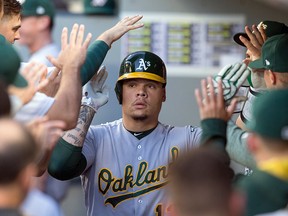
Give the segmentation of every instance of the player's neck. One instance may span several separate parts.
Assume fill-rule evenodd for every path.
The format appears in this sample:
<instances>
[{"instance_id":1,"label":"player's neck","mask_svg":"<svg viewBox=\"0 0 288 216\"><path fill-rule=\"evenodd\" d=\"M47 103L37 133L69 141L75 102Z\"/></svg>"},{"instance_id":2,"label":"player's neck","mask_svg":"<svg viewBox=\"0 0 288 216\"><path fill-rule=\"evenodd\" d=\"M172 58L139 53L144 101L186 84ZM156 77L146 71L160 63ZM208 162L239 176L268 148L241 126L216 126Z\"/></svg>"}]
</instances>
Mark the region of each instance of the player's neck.
<instances>
[{"instance_id":1,"label":"player's neck","mask_svg":"<svg viewBox=\"0 0 288 216\"><path fill-rule=\"evenodd\" d=\"M158 119L152 120L147 119L145 120L137 120L129 118L123 118L123 123L125 128L130 131L137 132L141 132L149 130L156 127L158 123Z\"/></svg>"},{"instance_id":2,"label":"player's neck","mask_svg":"<svg viewBox=\"0 0 288 216\"><path fill-rule=\"evenodd\" d=\"M42 48L43 47L53 42L51 36L49 35L44 36L46 37L37 37L37 38L33 43L29 45L29 50L31 54L35 53L36 52Z\"/></svg>"}]
</instances>

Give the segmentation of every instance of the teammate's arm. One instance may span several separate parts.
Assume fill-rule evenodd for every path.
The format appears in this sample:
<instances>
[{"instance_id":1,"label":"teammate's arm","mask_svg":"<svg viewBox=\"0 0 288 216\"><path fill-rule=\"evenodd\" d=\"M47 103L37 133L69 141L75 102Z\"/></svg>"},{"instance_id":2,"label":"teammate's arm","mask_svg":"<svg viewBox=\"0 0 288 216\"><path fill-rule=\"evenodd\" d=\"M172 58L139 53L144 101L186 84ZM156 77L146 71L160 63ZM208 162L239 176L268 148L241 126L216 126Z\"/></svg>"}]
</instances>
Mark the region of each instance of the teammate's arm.
<instances>
[{"instance_id":1,"label":"teammate's arm","mask_svg":"<svg viewBox=\"0 0 288 216\"><path fill-rule=\"evenodd\" d=\"M251 168L255 167L255 162L248 150L247 147L246 141L249 133L236 126L234 122L231 119L229 122L228 120L227 131L227 136L228 140L227 142L226 149L231 159L243 165L244 166Z\"/></svg>"},{"instance_id":2,"label":"teammate's arm","mask_svg":"<svg viewBox=\"0 0 288 216\"><path fill-rule=\"evenodd\" d=\"M90 107L85 105L81 107L80 112L76 128L65 132L58 142L52 154L48 168L48 172L54 177L60 180L67 180L78 176L85 170L87 162L85 157L82 153L82 149L87 132L95 113L95 111Z\"/></svg>"},{"instance_id":3,"label":"teammate's arm","mask_svg":"<svg viewBox=\"0 0 288 216\"><path fill-rule=\"evenodd\" d=\"M62 78L58 92L56 93L55 100L52 106L48 111L47 115L49 119L57 119L64 120L67 126L66 130L67 129L75 127L77 118L79 111L81 96L81 87L80 70L86 58L86 54L92 35L88 34L86 38L84 38L84 33L85 27L82 25L74 24L70 34L68 43L68 32L67 28L63 28L61 39L62 49L59 56L63 65L62 74ZM65 111L65 114L62 112Z\"/></svg>"},{"instance_id":4,"label":"teammate's arm","mask_svg":"<svg viewBox=\"0 0 288 216\"><path fill-rule=\"evenodd\" d=\"M81 70L81 74L82 86L86 84L93 76L100 67L107 53L111 47L113 43L122 37L126 33L131 30L137 29L143 27L144 23L136 23L144 16L136 15L138 16L126 17L124 18L111 28L103 32L89 47L87 51L87 57L83 66ZM63 65L59 60L51 56L48 56L49 61L58 68L62 69Z\"/></svg>"},{"instance_id":5,"label":"teammate's arm","mask_svg":"<svg viewBox=\"0 0 288 216\"><path fill-rule=\"evenodd\" d=\"M64 134L60 140L57 144L52 154L48 170L51 175L56 178L62 180L66 180L78 176L85 170L87 163L85 156L82 153L82 148L90 125L93 118L95 114L99 108L107 103L108 99L108 88L104 84L108 75L105 67L102 67L83 88L83 94L82 103L78 120L76 128L75 128L64 133Z\"/></svg>"},{"instance_id":6,"label":"teammate's arm","mask_svg":"<svg viewBox=\"0 0 288 216\"><path fill-rule=\"evenodd\" d=\"M200 93L199 89L195 89L195 95L199 109L201 121L201 125L203 132L202 137L202 141L203 145L207 145L215 147L220 150L225 152L226 138L226 123L231 117L236 106L237 99L233 98L231 103L226 110L226 108L224 99L223 95L222 80L220 79L217 83L217 87L214 91L214 88L210 88L208 93L206 80L201 80L201 85L202 93ZM210 77L207 79L209 86L213 86L212 78Z\"/></svg>"}]
</instances>

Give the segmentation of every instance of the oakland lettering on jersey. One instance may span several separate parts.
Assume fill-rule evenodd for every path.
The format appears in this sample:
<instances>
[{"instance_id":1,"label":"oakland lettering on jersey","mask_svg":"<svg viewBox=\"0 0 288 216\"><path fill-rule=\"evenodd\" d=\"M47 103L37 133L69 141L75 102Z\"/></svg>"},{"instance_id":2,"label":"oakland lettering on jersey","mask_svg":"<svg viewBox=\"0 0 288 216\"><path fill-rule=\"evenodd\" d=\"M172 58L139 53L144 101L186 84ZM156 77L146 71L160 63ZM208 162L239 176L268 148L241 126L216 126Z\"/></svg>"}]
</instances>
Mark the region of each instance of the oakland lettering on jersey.
<instances>
[{"instance_id":1,"label":"oakland lettering on jersey","mask_svg":"<svg viewBox=\"0 0 288 216\"><path fill-rule=\"evenodd\" d=\"M123 192L127 191L135 186L140 187L144 185L148 185L148 187L132 193L132 192L111 197L107 198L104 204L111 204L114 208L120 203L125 200L137 197L158 189L166 185L167 183L166 179L168 175L168 166L163 166L155 168L157 169L148 170L148 162L144 161L140 163L135 178L133 175L133 165L127 165L124 170L124 178L118 178L114 177L112 172L106 168L101 169L98 176L98 188L100 192L104 195L110 190L111 190L115 193ZM171 149L172 163L178 155L178 149L175 147Z\"/></svg>"}]
</instances>

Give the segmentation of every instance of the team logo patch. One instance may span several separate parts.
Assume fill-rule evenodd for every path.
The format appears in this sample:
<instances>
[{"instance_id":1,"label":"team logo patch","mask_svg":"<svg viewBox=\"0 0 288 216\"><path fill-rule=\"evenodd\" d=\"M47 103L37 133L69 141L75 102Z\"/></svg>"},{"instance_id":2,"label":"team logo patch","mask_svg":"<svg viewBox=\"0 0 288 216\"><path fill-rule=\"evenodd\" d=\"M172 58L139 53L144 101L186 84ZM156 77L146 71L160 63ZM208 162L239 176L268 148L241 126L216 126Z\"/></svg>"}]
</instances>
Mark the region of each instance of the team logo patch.
<instances>
[{"instance_id":1,"label":"team logo patch","mask_svg":"<svg viewBox=\"0 0 288 216\"><path fill-rule=\"evenodd\" d=\"M142 58L140 59L139 60L139 66L135 69L138 70L145 70L146 71L151 65L150 61L144 61L144 59Z\"/></svg>"},{"instance_id":2,"label":"team logo patch","mask_svg":"<svg viewBox=\"0 0 288 216\"><path fill-rule=\"evenodd\" d=\"M45 13L45 11L44 7L40 6L38 8L37 6L36 13L39 14L40 14L40 15Z\"/></svg>"}]
</instances>

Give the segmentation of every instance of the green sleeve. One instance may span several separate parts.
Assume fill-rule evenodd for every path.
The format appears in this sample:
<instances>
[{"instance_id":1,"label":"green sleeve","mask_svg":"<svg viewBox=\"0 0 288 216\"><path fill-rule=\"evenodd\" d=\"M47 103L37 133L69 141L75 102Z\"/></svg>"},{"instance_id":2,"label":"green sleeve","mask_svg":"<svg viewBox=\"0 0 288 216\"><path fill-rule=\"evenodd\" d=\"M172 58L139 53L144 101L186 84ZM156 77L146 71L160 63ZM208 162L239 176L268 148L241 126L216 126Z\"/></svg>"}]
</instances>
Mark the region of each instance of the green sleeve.
<instances>
[{"instance_id":1,"label":"green sleeve","mask_svg":"<svg viewBox=\"0 0 288 216\"><path fill-rule=\"evenodd\" d=\"M202 145L207 145L212 146L223 151L225 151L226 141L226 132L227 124L224 120L211 118L212 119L206 119L201 121L201 125L202 131L201 141Z\"/></svg>"},{"instance_id":2,"label":"green sleeve","mask_svg":"<svg viewBox=\"0 0 288 216\"><path fill-rule=\"evenodd\" d=\"M232 120L228 121L227 132L227 136L228 140L226 148L228 153L230 156L230 158L238 163L242 164L242 165L250 168L254 168L255 166L255 162L247 147L246 141L249 134L245 131L236 126L236 125Z\"/></svg>"},{"instance_id":3,"label":"green sleeve","mask_svg":"<svg viewBox=\"0 0 288 216\"><path fill-rule=\"evenodd\" d=\"M87 52L87 56L83 66L82 66L81 70L81 74L82 86L86 84L93 76L98 70L103 62L107 53L109 49L109 47L105 42L100 40L96 40L90 45Z\"/></svg>"},{"instance_id":4,"label":"green sleeve","mask_svg":"<svg viewBox=\"0 0 288 216\"><path fill-rule=\"evenodd\" d=\"M66 180L71 179L77 177L82 174L86 167L87 163L85 156L82 153L82 147L77 147L70 144L63 139L61 137L54 149L51 157L48 169L49 174L57 179L62 180Z\"/></svg>"}]
</instances>

